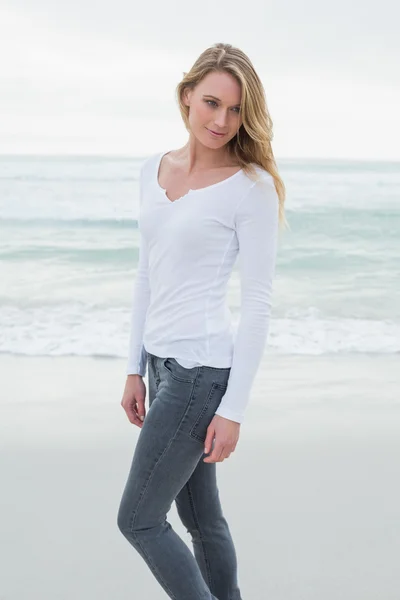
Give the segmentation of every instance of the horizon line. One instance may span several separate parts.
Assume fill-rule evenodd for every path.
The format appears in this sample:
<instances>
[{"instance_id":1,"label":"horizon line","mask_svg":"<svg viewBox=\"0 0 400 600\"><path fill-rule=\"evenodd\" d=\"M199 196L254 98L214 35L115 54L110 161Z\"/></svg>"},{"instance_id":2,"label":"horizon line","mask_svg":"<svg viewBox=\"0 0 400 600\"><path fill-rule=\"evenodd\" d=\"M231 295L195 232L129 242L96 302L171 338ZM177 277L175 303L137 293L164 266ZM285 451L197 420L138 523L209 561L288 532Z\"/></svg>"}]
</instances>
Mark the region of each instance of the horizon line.
<instances>
[{"instance_id":1,"label":"horizon line","mask_svg":"<svg viewBox=\"0 0 400 600\"><path fill-rule=\"evenodd\" d=\"M98 158L132 160L144 160L157 152L152 152L146 155L120 154L113 153L109 154L103 153L70 153L66 152L60 153L6 153L0 151L0 158L10 157L11 158ZM309 156L305 157L287 156L275 156L276 162L282 161L309 162L331 162L335 161L342 162L365 163L387 163L400 164L400 158L360 158L339 156L323 157Z\"/></svg>"}]
</instances>

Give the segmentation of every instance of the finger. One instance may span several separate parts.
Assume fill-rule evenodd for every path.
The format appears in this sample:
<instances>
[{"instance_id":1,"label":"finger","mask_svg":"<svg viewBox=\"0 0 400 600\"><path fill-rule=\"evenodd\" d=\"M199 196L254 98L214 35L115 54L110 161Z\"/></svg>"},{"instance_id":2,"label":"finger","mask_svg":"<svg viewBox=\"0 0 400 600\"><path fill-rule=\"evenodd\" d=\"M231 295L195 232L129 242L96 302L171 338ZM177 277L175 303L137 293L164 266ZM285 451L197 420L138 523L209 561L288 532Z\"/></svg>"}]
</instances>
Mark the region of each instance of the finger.
<instances>
[{"instance_id":1,"label":"finger","mask_svg":"<svg viewBox=\"0 0 400 600\"><path fill-rule=\"evenodd\" d=\"M142 421L144 420L146 413L145 407L143 402L141 402L136 404L136 411L138 418Z\"/></svg>"},{"instance_id":2,"label":"finger","mask_svg":"<svg viewBox=\"0 0 400 600\"><path fill-rule=\"evenodd\" d=\"M224 458L228 458L234 450L235 449L230 446L228 445L229 446L225 446L224 450L224 454L223 456Z\"/></svg>"},{"instance_id":3,"label":"finger","mask_svg":"<svg viewBox=\"0 0 400 600\"><path fill-rule=\"evenodd\" d=\"M207 435L204 444L204 453L207 455L212 447L215 432L213 427L209 426L207 430Z\"/></svg>"},{"instance_id":4,"label":"finger","mask_svg":"<svg viewBox=\"0 0 400 600\"><path fill-rule=\"evenodd\" d=\"M130 405L124 409L130 422L140 427L144 424L143 423L139 418L133 406L131 405Z\"/></svg>"},{"instance_id":5,"label":"finger","mask_svg":"<svg viewBox=\"0 0 400 600\"><path fill-rule=\"evenodd\" d=\"M225 457L225 447L222 447L220 453L218 457L218 461L223 461Z\"/></svg>"},{"instance_id":6,"label":"finger","mask_svg":"<svg viewBox=\"0 0 400 600\"><path fill-rule=\"evenodd\" d=\"M208 459L211 457L214 450L214 446L216 441L215 439L212 439L211 442L209 441L210 437L210 433L208 431L206 441L204 445L205 445L204 452L206 454L208 453L209 455L205 460L209 462Z\"/></svg>"},{"instance_id":7,"label":"finger","mask_svg":"<svg viewBox=\"0 0 400 600\"><path fill-rule=\"evenodd\" d=\"M209 456L204 459L204 462L216 462L218 461L223 449L223 446L222 448L219 446L215 446L212 452Z\"/></svg>"}]
</instances>

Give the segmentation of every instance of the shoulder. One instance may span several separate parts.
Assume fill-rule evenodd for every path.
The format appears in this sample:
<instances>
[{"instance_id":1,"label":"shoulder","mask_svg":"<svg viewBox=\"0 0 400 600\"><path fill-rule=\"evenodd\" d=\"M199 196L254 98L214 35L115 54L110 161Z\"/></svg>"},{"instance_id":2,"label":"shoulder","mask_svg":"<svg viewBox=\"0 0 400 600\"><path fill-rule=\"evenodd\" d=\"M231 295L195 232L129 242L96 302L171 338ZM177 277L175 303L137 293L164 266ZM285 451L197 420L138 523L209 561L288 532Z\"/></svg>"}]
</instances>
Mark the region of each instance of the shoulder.
<instances>
[{"instance_id":1,"label":"shoulder","mask_svg":"<svg viewBox=\"0 0 400 600\"><path fill-rule=\"evenodd\" d=\"M262 167L255 163L251 163L249 167L253 170L253 174L246 174L247 180L248 178L250 185L250 189L255 184L259 184L258 187L265 185L271 185L275 187L274 183L274 179L272 175L266 170Z\"/></svg>"},{"instance_id":2,"label":"shoulder","mask_svg":"<svg viewBox=\"0 0 400 600\"><path fill-rule=\"evenodd\" d=\"M253 177L246 176L247 182L246 190L242 193L234 214L234 226L237 231L242 231L247 230L252 231L256 237L258 233L265 236L266 226L276 228L279 218L279 198L272 175L263 168L253 165L256 171Z\"/></svg>"},{"instance_id":3,"label":"shoulder","mask_svg":"<svg viewBox=\"0 0 400 600\"><path fill-rule=\"evenodd\" d=\"M244 213L265 212L266 208L270 207L273 211L279 203L279 199L275 185L273 176L267 171L256 164L252 164L254 171L251 176L246 174L247 184L246 190L239 202L237 208L237 213Z\"/></svg>"},{"instance_id":4,"label":"shoulder","mask_svg":"<svg viewBox=\"0 0 400 600\"><path fill-rule=\"evenodd\" d=\"M145 158L140 165L139 171L139 175L140 181L144 181L150 176L157 164L162 154L161 151L157 153L153 153Z\"/></svg>"}]
</instances>

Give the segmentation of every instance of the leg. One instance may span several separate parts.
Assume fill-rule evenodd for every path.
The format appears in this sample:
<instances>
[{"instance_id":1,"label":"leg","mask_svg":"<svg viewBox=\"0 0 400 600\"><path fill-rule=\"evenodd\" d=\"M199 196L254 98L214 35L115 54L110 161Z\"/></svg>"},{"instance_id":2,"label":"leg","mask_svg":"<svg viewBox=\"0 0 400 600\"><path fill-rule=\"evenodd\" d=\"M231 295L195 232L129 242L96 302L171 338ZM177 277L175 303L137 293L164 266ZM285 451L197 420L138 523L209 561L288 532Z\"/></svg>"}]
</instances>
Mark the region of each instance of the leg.
<instances>
[{"instance_id":1,"label":"leg","mask_svg":"<svg viewBox=\"0 0 400 600\"><path fill-rule=\"evenodd\" d=\"M141 429L118 513L118 526L123 534L142 556L168 595L175 600L219 600L210 592L195 558L185 543L172 528L166 517L175 498L191 476L203 454L203 447L197 436L203 432L221 400L230 369L206 371L202 367L184 368L173 359L164 359L149 355L149 398L150 406Z\"/></svg>"},{"instance_id":2,"label":"leg","mask_svg":"<svg viewBox=\"0 0 400 600\"><path fill-rule=\"evenodd\" d=\"M228 525L222 511L216 477L216 463L204 463L201 459L190 478L179 493L175 500L177 509L182 522L191 536L195 556L204 579L207 583L212 594L220 600L241 600L237 579L237 558L233 542Z\"/></svg>"}]
</instances>

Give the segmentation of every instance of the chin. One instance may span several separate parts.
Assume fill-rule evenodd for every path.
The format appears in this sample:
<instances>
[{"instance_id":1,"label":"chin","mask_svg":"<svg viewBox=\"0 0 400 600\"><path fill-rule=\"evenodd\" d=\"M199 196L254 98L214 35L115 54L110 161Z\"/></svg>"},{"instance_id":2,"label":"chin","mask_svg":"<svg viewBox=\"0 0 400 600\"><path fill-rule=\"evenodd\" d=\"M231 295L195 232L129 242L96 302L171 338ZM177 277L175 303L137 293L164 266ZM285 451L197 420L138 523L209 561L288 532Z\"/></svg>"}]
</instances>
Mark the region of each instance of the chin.
<instances>
[{"instance_id":1,"label":"chin","mask_svg":"<svg viewBox=\"0 0 400 600\"><path fill-rule=\"evenodd\" d=\"M223 147L228 142L230 138L227 136L222 137L224 138L219 139L210 137L207 131L204 137L205 138L204 145L205 145L210 148Z\"/></svg>"}]
</instances>

